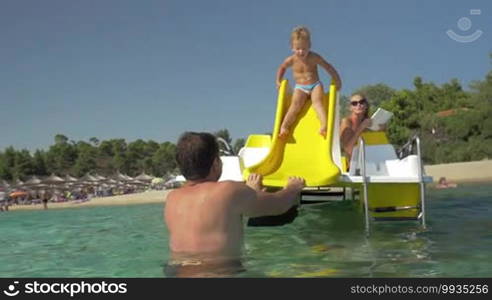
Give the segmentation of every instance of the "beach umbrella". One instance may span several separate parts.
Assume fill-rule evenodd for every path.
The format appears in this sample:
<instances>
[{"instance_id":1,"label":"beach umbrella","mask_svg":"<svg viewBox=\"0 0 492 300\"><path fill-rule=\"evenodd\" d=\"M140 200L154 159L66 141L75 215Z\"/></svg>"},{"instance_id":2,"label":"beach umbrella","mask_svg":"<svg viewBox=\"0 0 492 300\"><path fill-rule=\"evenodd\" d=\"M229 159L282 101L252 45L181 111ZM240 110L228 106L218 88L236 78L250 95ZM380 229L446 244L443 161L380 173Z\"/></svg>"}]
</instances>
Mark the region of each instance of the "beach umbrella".
<instances>
[{"instance_id":1,"label":"beach umbrella","mask_svg":"<svg viewBox=\"0 0 492 300\"><path fill-rule=\"evenodd\" d=\"M34 185L30 187L30 188L34 190L38 190L45 189L49 187L49 185L41 183L40 184Z\"/></svg>"},{"instance_id":2,"label":"beach umbrella","mask_svg":"<svg viewBox=\"0 0 492 300\"><path fill-rule=\"evenodd\" d=\"M30 179L25 182L24 181L24 185L29 186L34 186L42 183L42 180L40 179L36 176L32 176Z\"/></svg>"},{"instance_id":3,"label":"beach umbrella","mask_svg":"<svg viewBox=\"0 0 492 300\"><path fill-rule=\"evenodd\" d=\"M136 177L135 178L136 180L149 182L153 180L151 179L154 179L154 177L146 174L145 173L144 171L143 173L139 175Z\"/></svg>"},{"instance_id":4,"label":"beach umbrella","mask_svg":"<svg viewBox=\"0 0 492 300\"><path fill-rule=\"evenodd\" d=\"M136 179L134 179L128 182L129 184L140 185L146 185L147 183L141 181Z\"/></svg>"},{"instance_id":5,"label":"beach umbrella","mask_svg":"<svg viewBox=\"0 0 492 300\"><path fill-rule=\"evenodd\" d=\"M100 180L94 176L93 176L88 173L87 174L80 178L79 181L84 182L85 182L93 184L97 183Z\"/></svg>"},{"instance_id":6,"label":"beach umbrella","mask_svg":"<svg viewBox=\"0 0 492 300\"><path fill-rule=\"evenodd\" d=\"M56 187L58 188L65 191L68 190L72 189L73 185L73 183L67 183L63 184Z\"/></svg>"},{"instance_id":7,"label":"beach umbrella","mask_svg":"<svg viewBox=\"0 0 492 300\"><path fill-rule=\"evenodd\" d=\"M24 196L28 195L28 193L24 191L16 191L9 194L9 196L13 198L18 197Z\"/></svg>"},{"instance_id":8,"label":"beach umbrella","mask_svg":"<svg viewBox=\"0 0 492 300\"><path fill-rule=\"evenodd\" d=\"M24 185L24 182L18 178L13 182L13 186L16 187L20 187Z\"/></svg>"},{"instance_id":9,"label":"beach umbrella","mask_svg":"<svg viewBox=\"0 0 492 300\"><path fill-rule=\"evenodd\" d=\"M55 174L51 174L51 175L47 177L42 180L42 183L53 185L54 184L60 184L65 182L65 180L60 177L56 176Z\"/></svg>"},{"instance_id":10,"label":"beach umbrella","mask_svg":"<svg viewBox=\"0 0 492 300\"><path fill-rule=\"evenodd\" d=\"M107 180L107 178L103 176L96 174L93 176L97 179L99 180L97 181L103 181Z\"/></svg>"},{"instance_id":11,"label":"beach umbrella","mask_svg":"<svg viewBox=\"0 0 492 300\"><path fill-rule=\"evenodd\" d=\"M118 181L126 181L128 180L126 176L118 172L113 178Z\"/></svg>"},{"instance_id":12,"label":"beach umbrella","mask_svg":"<svg viewBox=\"0 0 492 300\"><path fill-rule=\"evenodd\" d=\"M127 179L125 180L129 181L133 180L133 178L127 175L123 174L123 176Z\"/></svg>"},{"instance_id":13,"label":"beach umbrella","mask_svg":"<svg viewBox=\"0 0 492 300\"><path fill-rule=\"evenodd\" d=\"M65 182L74 183L78 181L78 179L69 175L66 175L64 178Z\"/></svg>"},{"instance_id":14,"label":"beach umbrella","mask_svg":"<svg viewBox=\"0 0 492 300\"><path fill-rule=\"evenodd\" d=\"M111 179L107 179L106 182L106 183L111 184L116 184L119 182L117 180L110 178Z\"/></svg>"},{"instance_id":15,"label":"beach umbrella","mask_svg":"<svg viewBox=\"0 0 492 300\"><path fill-rule=\"evenodd\" d=\"M1 183L0 181L0 186L4 187L6 189L10 187L10 185L7 181L3 180L2 181Z\"/></svg>"}]
</instances>

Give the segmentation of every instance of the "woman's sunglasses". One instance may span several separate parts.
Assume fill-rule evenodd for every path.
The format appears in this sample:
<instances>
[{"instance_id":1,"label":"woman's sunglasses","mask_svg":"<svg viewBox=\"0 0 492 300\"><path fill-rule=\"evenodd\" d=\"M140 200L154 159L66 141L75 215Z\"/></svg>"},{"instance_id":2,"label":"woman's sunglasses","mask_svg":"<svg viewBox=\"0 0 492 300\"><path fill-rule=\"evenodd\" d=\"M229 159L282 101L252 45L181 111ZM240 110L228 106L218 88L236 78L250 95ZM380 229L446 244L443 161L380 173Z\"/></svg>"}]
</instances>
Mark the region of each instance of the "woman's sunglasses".
<instances>
[{"instance_id":1,"label":"woman's sunglasses","mask_svg":"<svg viewBox=\"0 0 492 300\"><path fill-rule=\"evenodd\" d=\"M352 101L349 103L353 106L357 106L358 104L363 105L367 104L367 100L366 99L362 99L358 101Z\"/></svg>"}]
</instances>

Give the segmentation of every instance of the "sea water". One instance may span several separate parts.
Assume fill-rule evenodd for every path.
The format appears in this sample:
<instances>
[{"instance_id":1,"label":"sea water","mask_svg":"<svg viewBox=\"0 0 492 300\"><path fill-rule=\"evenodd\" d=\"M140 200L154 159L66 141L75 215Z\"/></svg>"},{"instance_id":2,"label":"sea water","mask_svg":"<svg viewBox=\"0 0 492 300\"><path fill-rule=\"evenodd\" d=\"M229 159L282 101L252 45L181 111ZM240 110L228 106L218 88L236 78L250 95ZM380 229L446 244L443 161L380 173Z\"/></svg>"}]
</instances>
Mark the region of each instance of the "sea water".
<instances>
[{"instance_id":1,"label":"sea water","mask_svg":"<svg viewBox=\"0 0 492 300\"><path fill-rule=\"evenodd\" d=\"M353 203L346 201L318 206L302 206L294 223L278 227L247 227L245 231L245 251L244 264L247 270L236 276L241 277L492 277L492 185L470 185L444 190L427 189L427 228L423 229L418 222L382 223L372 223L370 237L364 234L363 216ZM162 215L163 204L148 204L144 205L99 207L36 211L12 211L0 213L0 277L164 277L163 268L168 258L168 238Z\"/></svg>"}]
</instances>

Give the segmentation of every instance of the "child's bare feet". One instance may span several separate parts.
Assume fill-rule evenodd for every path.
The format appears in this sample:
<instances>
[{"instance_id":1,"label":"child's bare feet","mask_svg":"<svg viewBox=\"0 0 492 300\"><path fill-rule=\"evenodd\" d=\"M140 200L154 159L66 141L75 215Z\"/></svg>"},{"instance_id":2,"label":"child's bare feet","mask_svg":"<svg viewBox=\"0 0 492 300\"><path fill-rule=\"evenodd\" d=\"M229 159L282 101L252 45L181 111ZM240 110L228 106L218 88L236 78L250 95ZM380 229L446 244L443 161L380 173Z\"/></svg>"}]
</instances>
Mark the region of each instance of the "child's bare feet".
<instances>
[{"instance_id":1,"label":"child's bare feet","mask_svg":"<svg viewBox=\"0 0 492 300\"><path fill-rule=\"evenodd\" d=\"M282 127L281 127L279 135L278 134L279 139L286 140L290 132L289 131L289 130Z\"/></svg>"},{"instance_id":2,"label":"child's bare feet","mask_svg":"<svg viewBox=\"0 0 492 300\"><path fill-rule=\"evenodd\" d=\"M319 133L321 136L326 137L327 131L326 126L324 126L320 128Z\"/></svg>"},{"instance_id":3,"label":"child's bare feet","mask_svg":"<svg viewBox=\"0 0 492 300\"><path fill-rule=\"evenodd\" d=\"M246 180L246 185L257 191L261 191L263 190L262 179L262 175L254 173L253 173L249 175L247 181Z\"/></svg>"}]
</instances>

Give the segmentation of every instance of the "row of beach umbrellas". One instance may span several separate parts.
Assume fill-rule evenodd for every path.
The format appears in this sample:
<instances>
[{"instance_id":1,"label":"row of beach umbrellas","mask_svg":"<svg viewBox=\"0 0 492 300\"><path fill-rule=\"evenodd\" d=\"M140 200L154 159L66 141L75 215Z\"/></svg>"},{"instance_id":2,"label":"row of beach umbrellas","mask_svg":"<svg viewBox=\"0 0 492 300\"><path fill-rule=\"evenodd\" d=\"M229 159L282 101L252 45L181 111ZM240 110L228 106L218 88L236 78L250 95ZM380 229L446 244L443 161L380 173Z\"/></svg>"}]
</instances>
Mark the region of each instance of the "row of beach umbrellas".
<instances>
[{"instance_id":1,"label":"row of beach umbrellas","mask_svg":"<svg viewBox=\"0 0 492 300\"><path fill-rule=\"evenodd\" d=\"M80 178L76 178L69 175L62 177L52 174L49 176L42 179L36 176L33 176L24 182L18 179L10 184L4 180L0 181L0 185L5 189L9 189L14 191L9 195L12 197L19 196L23 193L25 193L24 189L32 190L55 189L65 189L67 190L75 187L98 186L106 187L140 185L148 185L155 177L143 173L133 178L127 175L119 173L111 177L105 177L97 174L93 175L88 173Z\"/></svg>"}]
</instances>

